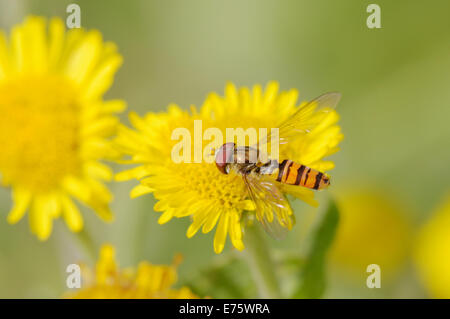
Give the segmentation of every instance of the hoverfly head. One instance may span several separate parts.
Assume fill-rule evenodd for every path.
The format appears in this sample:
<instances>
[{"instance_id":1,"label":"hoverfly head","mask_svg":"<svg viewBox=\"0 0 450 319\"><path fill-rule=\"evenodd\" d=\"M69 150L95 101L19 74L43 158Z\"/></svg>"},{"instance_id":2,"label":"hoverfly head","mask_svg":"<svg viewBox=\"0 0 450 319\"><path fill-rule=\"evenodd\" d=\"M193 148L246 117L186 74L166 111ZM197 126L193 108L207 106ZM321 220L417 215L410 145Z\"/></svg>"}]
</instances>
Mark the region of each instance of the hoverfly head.
<instances>
[{"instance_id":1,"label":"hoverfly head","mask_svg":"<svg viewBox=\"0 0 450 319\"><path fill-rule=\"evenodd\" d=\"M235 144L231 142L232 143L226 143L221 146L217 151L215 160L217 168L224 174L228 174L230 169L229 164L234 163Z\"/></svg>"}]
</instances>

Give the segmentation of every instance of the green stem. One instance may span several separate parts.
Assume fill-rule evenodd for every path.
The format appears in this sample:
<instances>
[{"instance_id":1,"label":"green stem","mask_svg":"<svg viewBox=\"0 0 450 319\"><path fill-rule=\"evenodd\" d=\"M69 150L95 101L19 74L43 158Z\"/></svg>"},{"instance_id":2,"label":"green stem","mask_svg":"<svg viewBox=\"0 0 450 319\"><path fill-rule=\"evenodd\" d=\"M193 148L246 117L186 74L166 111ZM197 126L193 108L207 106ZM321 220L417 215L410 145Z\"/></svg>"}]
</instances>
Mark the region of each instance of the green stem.
<instances>
[{"instance_id":1,"label":"green stem","mask_svg":"<svg viewBox=\"0 0 450 319\"><path fill-rule=\"evenodd\" d=\"M259 292L261 298L280 298L281 296L279 285L276 277L274 264L271 258L270 251L266 244L265 239L258 226L254 225L255 226L247 226L245 233L245 244L246 248L243 253L246 260L250 267L251 272L258 288Z\"/></svg>"},{"instance_id":2,"label":"green stem","mask_svg":"<svg viewBox=\"0 0 450 319\"><path fill-rule=\"evenodd\" d=\"M79 246L83 250L86 257L90 259L91 262L95 262L97 254L97 251L96 246L91 236L88 231L84 227L80 232L76 233L75 234L75 238Z\"/></svg>"}]
</instances>

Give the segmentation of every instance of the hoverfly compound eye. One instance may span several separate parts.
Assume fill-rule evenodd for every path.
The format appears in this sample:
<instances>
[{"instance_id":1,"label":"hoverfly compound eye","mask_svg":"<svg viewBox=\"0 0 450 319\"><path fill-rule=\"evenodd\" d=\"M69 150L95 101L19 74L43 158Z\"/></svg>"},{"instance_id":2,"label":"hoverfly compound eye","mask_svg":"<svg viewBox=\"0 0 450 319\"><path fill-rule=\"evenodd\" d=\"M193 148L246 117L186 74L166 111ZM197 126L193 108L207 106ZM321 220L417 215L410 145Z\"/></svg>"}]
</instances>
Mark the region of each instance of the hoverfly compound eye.
<instances>
[{"instance_id":1,"label":"hoverfly compound eye","mask_svg":"<svg viewBox=\"0 0 450 319\"><path fill-rule=\"evenodd\" d=\"M233 143L225 143L217 151L215 160L217 168L224 174L228 174L230 170L229 164L234 162L234 158L235 144Z\"/></svg>"}]
</instances>

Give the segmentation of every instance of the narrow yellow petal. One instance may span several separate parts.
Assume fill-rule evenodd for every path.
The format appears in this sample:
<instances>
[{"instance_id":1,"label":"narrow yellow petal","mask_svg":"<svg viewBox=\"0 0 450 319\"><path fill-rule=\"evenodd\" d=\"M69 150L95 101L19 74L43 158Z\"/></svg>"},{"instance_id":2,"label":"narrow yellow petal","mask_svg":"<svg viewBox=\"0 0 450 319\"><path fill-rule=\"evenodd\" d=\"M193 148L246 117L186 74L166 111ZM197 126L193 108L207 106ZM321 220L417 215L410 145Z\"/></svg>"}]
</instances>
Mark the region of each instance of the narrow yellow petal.
<instances>
[{"instance_id":1,"label":"narrow yellow petal","mask_svg":"<svg viewBox=\"0 0 450 319\"><path fill-rule=\"evenodd\" d=\"M164 224L171 220L174 214L174 210L172 209L168 209L159 217L158 222L160 224Z\"/></svg>"},{"instance_id":2,"label":"narrow yellow petal","mask_svg":"<svg viewBox=\"0 0 450 319\"><path fill-rule=\"evenodd\" d=\"M46 71L48 64L48 58L47 45L46 32L45 28L46 26L46 22L44 18L38 17L29 17L25 23L24 32L25 39L27 48L28 56L30 63L30 68L32 71L39 72Z\"/></svg>"},{"instance_id":3,"label":"narrow yellow petal","mask_svg":"<svg viewBox=\"0 0 450 319\"><path fill-rule=\"evenodd\" d=\"M83 227L83 219L81 214L77 207L69 197L65 195L61 197L62 206L63 210L63 216L67 226L72 232L76 232L80 231Z\"/></svg>"},{"instance_id":4,"label":"narrow yellow petal","mask_svg":"<svg viewBox=\"0 0 450 319\"><path fill-rule=\"evenodd\" d=\"M54 218L58 218L60 214L61 210L61 206L60 197L57 193L51 193L46 196L45 197L45 201L43 207L44 211L50 215Z\"/></svg>"},{"instance_id":5,"label":"narrow yellow petal","mask_svg":"<svg viewBox=\"0 0 450 319\"><path fill-rule=\"evenodd\" d=\"M100 257L96 265L96 281L100 284L105 284L111 278L111 274L113 274L117 271L118 267L115 258L116 252L115 254L115 249L112 245L108 244L104 244L101 248L100 253Z\"/></svg>"},{"instance_id":6,"label":"narrow yellow petal","mask_svg":"<svg viewBox=\"0 0 450 319\"><path fill-rule=\"evenodd\" d=\"M82 29L71 29L65 34L62 50L59 57L58 68L60 72L64 72L65 69L67 69L67 64L69 63L69 59L72 55L72 54L77 48L85 36L86 32Z\"/></svg>"},{"instance_id":7,"label":"narrow yellow petal","mask_svg":"<svg viewBox=\"0 0 450 319\"><path fill-rule=\"evenodd\" d=\"M83 82L90 72L93 70L97 63L101 52L102 41L102 37L100 32L94 30L89 32L88 32L82 40L78 45L72 52L68 58L66 67L65 74L74 81L79 84Z\"/></svg>"},{"instance_id":8,"label":"narrow yellow petal","mask_svg":"<svg viewBox=\"0 0 450 319\"><path fill-rule=\"evenodd\" d=\"M235 248L241 251L244 249L244 245L242 241L242 234L240 221L238 212L233 212L230 217L229 234L232 243Z\"/></svg>"},{"instance_id":9,"label":"narrow yellow petal","mask_svg":"<svg viewBox=\"0 0 450 319\"><path fill-rule=\"evenodd\" d=\"M216 254L217 254L221 253L224 248L228 229L229 219L229 215L226 213L222 213L220 219L219 224L218 224L214 238L214 250Z\"/></svg>"},{"instance_id":10,"label":"narrow yellow petal","mask_svg":"<svg viewBox=\"0 0 450 319\"><path fill-rule=\"evenodd\" d=\"M145 194L146 194L150 193L154 191L154 189L141 184L139 184L132 189L130 193L130 198L136 198Z\"/></svg>"},{"instance_id":11,"label":"narrow yellow petal","mask_svg":"<svg viewBox=\"0 0 450 319\"><path fill-rule=\"evenodd\" d=\"M111 211L108 205L109 204L106 204L98 202L95 202L91 203L87 203L103 221L107 222L111 222L114 220L114 216Z\"/></svg>"},{"instance_id":12,"label":"narrow yellow petal","mask_svg":"<svg viewBox=\"0 0 450 319\"><path fill-rule=\"evenodd\" d=\"M89 178L86 179L88 185L91 189L91 200L97 201L103 204L109 203L113 198L113 196L110 190L101 182L95 179Z\"/></svg>"},{"instance_id":13,"label":"narrow yellow petal","mask_svg":"<svg viewBox=\"0 0 450 319\"><path fill-rule=\"evenodd\" d=\"M269 82L266 87L263 98L263 105L266 106L266 107L271 105L274 101L278 94L279 84L275 81L271 81L273 82Z\"/></svg>"},{"instance_id":14,"label":"narrow yellow petal","mask_svg":"<svg viewBox=\"0 0 450 319\"><path fill-rule=\"evenodd\" d=\"M87 99L94 99L100 97L112 84L113 80L113 76L121 65L123 60L120 55L117 54L110 57L101 64L95 71L89 81L86 85L84 92L84 97Z\"/></svg>"},{"instance_id":15,"label":"narrow yellow petal","mask_svg":"<svg viewBox=\"0 0 450 319\"><path fill-rule=\"evenodd\" d=\"M98 119L95 121L91 121L82 127L81 133L82 137L87 137L95 135L105 137L110 136L114 133L119 122L119 120L117 117L109 116L110 117L105 117Z\"/></svg>"},{"instance_id":16,"label":"narrow yellow petal","mask_svg":"<svg viewBox=\"0 0 450 319\"><path fill-rule=\"evenodd\" d=\"M153 208L155 212L163 212L168 209L169 209L169 205L168 207L167 202L163 201L159 200L161 201L159 201L155 204Z\"/></svg>"},{"instance_id":17,"label":"narrow yellow petal","mask_svg":"<svg viewBox=\"0 0 450 319\"><path fill-rule=\"evenodd\" d=\"M227 103L227 107L231 110L234 110L238 108L238 96L236 88L232 82L228 82L226 85L225 90L225 95Z\"/></svg>"},{"instance_id":18,"label":"narrow yellow petal","mask_svg":"<svg viewBox=\"0 0 450 319\"><path fill-rule=\"evenodd\" d=\"M335 165L333 161L319 161L310 166L311 167L316 169L322 172L325 172L331 170L335 167Z\"/></svg>"},{"instance_id":19,"label":"narrow yellow petal","mask_svg":"<svg viewBox=\"0 0 450 319\"><path fill-rule=\"evenodd\" d=\"M201 224L197 223L191 223L191 224L188 228L186 232L186 236L189 238L192 238L197 232L201 226Z\"/></svg>"},{"instance_id":20,"label":"narrow yellow petal","mask_svg":"<svg viewBox=\"0 0 450 319\"><path fill-rule=\"evenodd\" d=\"M217 210L211 212L207 217L203 225L202 231L203 233L207 233L211 231L217 223L218 220L221 214L221 212L219 209L215 209Z\"/></svg>"},{"instance_id":21,"label":"narrow yellow petal","mask_svg":"<svg viewBox=\"0 0 450 319\"><path fill-rule=\"evenodd\" d=\"M10 64L8 51L9 51L5 34L1 29L0 32L0 81L6 78L7 76L11 71L10 70Z\"/></svg>"},{"instance_id":22,"label":"narrow yellow petal","mask_svg":"<svg viewBox=\"0 0 450 319\"><path fill-rule=\"evenodd\" d=\"M47 206L46 199L38 195L33 201L29 214L30 224L31 231L42 241L45 241L50 235L52 230L53 218L51 214L46 210Z\"/></svg>"},{"instance_id":23,"label":"narrow yellow petal","mask_svg":"<svg viewBox=\"0 0 450 319\"><path fill-rule=\"evenodd\" d=\"M87 188L84 182L79 179L71 176L69 176L63 181L63 185L66 191L68 191L71 195L84 202L86 202L90 199L91 195L91 190L88 186Z\"/></svg>"},{"instance_id":24,"label":"narrow yellow petal","mask_svg":"<svg viewBox=\"0 0 450 319\"><path fill-rule=\"evenodd\" d=\"M244 110L249 110L251 105L251 96L250 91L247 86L242 88L240 88L239 93L240 107Z\"/></svg>"},{"instance_id":25,"label":"narrow yellow petal","mask_svg":"<svg viewBox=\"0 0 450 319\"><path fill-rule=\"evenodd\" d=\"M87 174L91 177L93 177L101 179L107 181L111 181L113 176L113 172L112 172L111 168L104 164L97 161L91 161L85 164L85 170Z\"/></svg>"},{"instance_id":26,"label":"narrow yellow petal","mask_svg":"<svg viewBox=\"0 0 450 319\"><path fill-rule=\"evenodd\" d=\"M16 223L25 215L26 211L30 204L31 198L31 194L29 191L19 188L15 188L13 191L13 199L14 205L7 218L7 221L12 224Z\"/></svg>"},{"instance_id":27,"label":"narrow yellow petal","mask_svg":"<svg viewBox=\"0 0 450 319\"><path fill-rule=\"evenodd\" d=\"M104 113L119 113L123 111L127 108L125 101L121 100L111 100L103 103L101 109L103 112Z\"/></svg>"},{"instance_id":28,"label":"narrow yellow petal","mask_svg":"<svg viewBox=\"0 0 450 319\"><path fill-rule=\"evenodd\" d=\"M58 68L60 61L64 43L64 25L62 20L58 18L51 18L49 25L49 61L48 61L50 69L54 70Z\"/></svg>"},{"instance_id":29,"label":"narrow yellow petal","mask_svg":"<svg viewBox=\"0 0 450 319\"><path fill-rule=\"evenodd\" d=\"M93 137L86 139L81 148L80 152L83 159L112 159L117 158L119 154L117 150L113 146L111 142L101 137Z\"/></svg>"},{"instance_id":30,"label":"narrow yellow petal","mask_svg":"<svg viewBox=\"0 0 450 319\"><path fill-rule=\"evenodd\" d=\"M118 181L125 181L133 179L141 179L146 176L150 174L148 174L147 166L143 165L124 171L120 172L115 175L115 180Z\"/></svg>"},{"instance_id":31,"label":"narrow yellow petal","mask_svg":"<svg viewBox=\"0 0 450 319\"><path fill-rule=\"evenodd\" d=\"M258 84L253 86L252 106L252 109L255 111L260 107L262 99L262 90L261 85Z\"/></svg>"},{"instance_id":32,"label":"narrow yellow petal","mask_svg":"<svg viewBox=\"0 0 450 319\"><path fill-rule=\"evenodd\" d=\"M189 228L188 229L186 234L188 238L190 238L194 236L200 228L205 222L211 214L215 214L211 211L213 211L215 206L211 205L205 209L204 210L193 215L193 221Z\"/></svg>"},{"instance_id":33,"label":"narrow yellow petal","mask_svg":"<svg viewBox=\"0 0 450 319\"><path fill-rule=\"evenodd\" d=\"M11 35L11 41L12 57L15 68L15 71L19 73L23 72L26 68L26 64L27 60L25 56L24 40L25 41L22 26L16 26L12 28Z\"/></svg>"}]
</instances>

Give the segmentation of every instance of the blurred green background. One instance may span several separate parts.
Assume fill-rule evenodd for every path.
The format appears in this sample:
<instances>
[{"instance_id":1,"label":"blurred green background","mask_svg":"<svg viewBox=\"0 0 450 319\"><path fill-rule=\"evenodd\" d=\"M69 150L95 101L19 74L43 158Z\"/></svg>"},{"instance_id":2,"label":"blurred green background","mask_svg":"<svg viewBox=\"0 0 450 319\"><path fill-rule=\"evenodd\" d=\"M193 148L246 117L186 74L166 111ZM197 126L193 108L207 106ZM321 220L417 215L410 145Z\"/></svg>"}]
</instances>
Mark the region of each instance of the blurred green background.
<instances>
[{"instance_id":1,"label":"blurred green background","mask_svg":"<svg viewBox=\"0 0 450 319\"><path fill-rule=\"evenodd\" d=\"M390 239L380 232L374 234L373 241L385 245L402 239L413 247L415 232L430 216L439 201L450 188L449 150L450 82L450 1L358 1L352 0L286 1L237 0L223 1L200 0L182 1L112 1L0 0L0 28L8 30L29 14L67 18L66 5L77 2L81 8L82 27L99 29L106 40L115 41L125 61L106 97L126 99L130 109L142 114L148 111L163 111L171 101L187 108L191 104L200 105L209 91L222 93L226 81L230 80L239 86L278 80L282 89L298 88L302 99L309 99L327 91L340 91L343 97L338 107L345 139L341 145L341 151L332 157L336 164L331 191L338 199L365 189L375 190L380 201L395 202L392 209L401 216L394 220L377 218L376 213L359 222L369 229L376 224L393 229ZM213 234L200 234L189 240L184 236L190 220L181 218L162 226L157 224L158 214L153 212L154 201L152 195L129 201L128 192L136 182L110 184L116 197L113 206L117 221L105 225L91 212L84 210L85 224L97 246L106 241L116 245L121 266L131 266L142 260L158 263L170 263L174 254L181 251L185 259L179 270L181 283L196 283L198 291L214 297L231 297L232 289L221 289L223 281L236 282L241 297L251 297L254 292L243 265L234 261L229 242L224 254L215 256L212 246ZM66 265L82 260L92 262L60 219L56 222L53 234L47 242L41 243L29 231L27 217L14 227L7 224L6 215L11 205L9 190L0 189L0 298L55 298L65 291ZM382 281L382 289L367 289L365 267L352 268L333 257L328 264L329 287L325 297L393 297L411 298L429 296L413 266L408 248L399 248L406 256L396 263L391 275ZM284 242L270 242L281 255L296 254L317 212L296 201L297 224ZM367 6L374 2L381 6L381 29L367 29ZM358 257L367 248L356 240L345 247ZM406 238L397 239L397 225L407 225ZM356 212L364 217L366 212L362 204ZM212 270L225 264L226 273ZM126 114L122 114L123 123L128 123ZM375 254L372 263L377 263Z\"/></svg>"}]
</instances>

